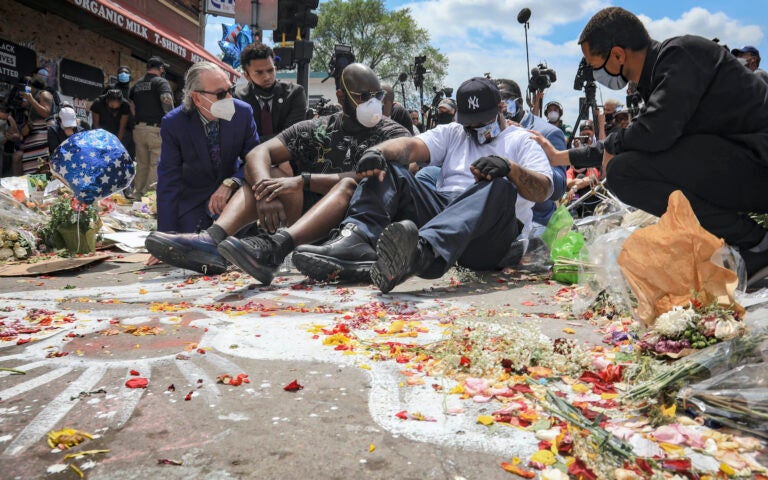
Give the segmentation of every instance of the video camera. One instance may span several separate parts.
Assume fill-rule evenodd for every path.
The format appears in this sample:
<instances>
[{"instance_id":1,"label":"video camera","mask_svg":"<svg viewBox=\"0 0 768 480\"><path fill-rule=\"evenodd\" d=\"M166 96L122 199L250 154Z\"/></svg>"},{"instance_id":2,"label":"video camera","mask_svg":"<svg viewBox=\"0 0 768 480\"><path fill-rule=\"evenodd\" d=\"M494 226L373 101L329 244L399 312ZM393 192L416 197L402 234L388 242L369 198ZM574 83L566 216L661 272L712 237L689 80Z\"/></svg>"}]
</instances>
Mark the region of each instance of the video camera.
<instances>
[{"instance_id":1,"label":"video camera","mask_svg":"<svg viewBox=\"0 0 768 480\"><path fill-rule=\"evenodd\" d=\"M594 82L593 69L591 65L587 63L586 59L583 57L578 67L576 75L574 81L574 90L582 90L586 84Z\"/></svg>"},{"instance_id":2,"label":"video camera","mask_svg":"<svg viewBox=\"0 0 768 480\"><path fill-rule=\"evenodd\" d=\"M340 82L341 74L344 68L355 61L355 57L352 51L352 47L348 45L335 44L334 51L328 65L328 75L321 83L333 77L335 80L337 90L341 88Z\"/></svg>"},{"instance_id":3,"label":"video camera","mask_svg":"<svg viewBox=\"0 0 768 480\"><path fill-rule=\"evenodd\" d=\"M434 128L437 124L438 106L444 98L450 98L453 93L453 88L449 87L433 87L434 96L432 100L431 105L427 108L425 113L426 119L425 125L427 129Z\"/></svg>"},{"instance_id":4,"label":"video camera","mask_svg":"<svg viewBox=\"0 0 768 480\"><path fill-rule=\"evenodd\" d=\"M550 68L544 63L540 63L537 67L531 69L531 74L528 87L530 91L542 91L550 87L552 83L556 82L557 79L555 70Z\"/></svg>"},{"instance_id":5,"label":"video camera","mask_svg":"<svg viewBox=\"0 0 768 480\"><path fill-rule=\"evenodd\" d=\"M596 85L594 80L593 69L591 65L586 61L585 57L582 57L577 69L574 81L573 89L579 91L584 90L585 96L579 98L579 113L576 121L574 124L576 129L581 124L582 120L589 119L591 112L593 121L597 123L598 107L596 100ZM575 137L571 137L567 143L569 149Z\"/></svg>"},{"instance_id":6,"label":"video camera","mask_svg":"<svg viewBox=\"0 0 768 480\"><path fill-rule=\"evenodd\" d=\"M415 56L414 68L412 74L414 86L416 88L423 88L424 76L427 72L426 68L423 66L426 61L426 54L421 56Z\"/></svg>"},{"instance_id":7,"label":"video camera","mask_svg":"<svg viewBox=\"0 0 768 480\"><path fill-rule=\"evenodd\" d=\"M327 98L321 96L318 99L317 96L310 96L308 104L308 113L307 117L312 118L316 115L321 116L325 116L330 115L338 111L335 105L330 104L331 100Z\"/></svg>"},{"instance_id":8,"label":"video camera","mask_svg":"<svg viewBox=\"0 0 768 480\"><path fill-rule=\"evenodd\" d=\"M626 96L626 107L631 117L637 116L641 109L642 98L639 92L634 91Z\"/></svg>"}]
</instances>

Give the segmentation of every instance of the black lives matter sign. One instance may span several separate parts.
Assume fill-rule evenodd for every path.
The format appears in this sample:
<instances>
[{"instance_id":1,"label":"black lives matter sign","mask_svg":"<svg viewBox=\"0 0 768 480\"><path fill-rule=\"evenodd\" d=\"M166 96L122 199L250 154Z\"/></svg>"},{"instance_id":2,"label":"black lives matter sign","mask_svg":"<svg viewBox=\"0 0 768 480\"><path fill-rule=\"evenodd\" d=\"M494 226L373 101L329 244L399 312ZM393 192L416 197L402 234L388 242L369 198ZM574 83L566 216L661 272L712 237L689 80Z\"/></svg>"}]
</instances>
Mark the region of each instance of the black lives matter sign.
<instances>
[{"instance_id":1,"label":"black lives matter sign","mask_svg":"<svg viewBox=\"0 0 768 480\"><path fill-rule=\"evenodd\" d=\"M64 58L60 61L59 68L60 73L59 84L62 92L66 95L83 99L94 99L103 93L105 76L103 71L99 68L95 67L68 59Z\"/></svg>"},{"instance_id":2,"label":"black lives matter sign","mask_svg":"<svg viewBox=\"0 0 768 480\"><path fill-rule=\"evenodd\" d=\"M36 53L30 49L2 39L0 39L0 81L15 83L23 81L24 76L31 74L37 65L37 60Z\"/></svg>"}]
</instances>

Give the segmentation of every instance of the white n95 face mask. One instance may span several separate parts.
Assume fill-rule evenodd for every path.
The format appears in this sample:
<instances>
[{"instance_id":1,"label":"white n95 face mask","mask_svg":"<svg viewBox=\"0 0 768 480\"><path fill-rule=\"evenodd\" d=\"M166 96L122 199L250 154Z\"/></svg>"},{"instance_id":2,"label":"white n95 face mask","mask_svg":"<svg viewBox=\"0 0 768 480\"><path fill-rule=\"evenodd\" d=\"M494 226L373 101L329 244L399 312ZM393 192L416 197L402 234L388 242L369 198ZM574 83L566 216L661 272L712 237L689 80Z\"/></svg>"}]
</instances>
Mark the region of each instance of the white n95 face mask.
<instances>
[{"instance_id":1,"label":"white n95 face mask","mask_svg":"<svg viewBox=\"0 0 768 480\"><path fill-rule=\"evenodd\" d=\"M558 112L553 110L548 113L547 116L548 121L553 122L555 122L559 120L560 116Z\"/></svg>"},{"instance_id":2,"label":"white n95 face mask","mask_svg":"<svg viewBox=\"0 0 768 480\"><path fill-rule=\"evenodd\" d=\"M224 99L215 101L211 104L210 113L216 117L223 120L227 121L231 121L235 113L235 107L233 98L224 98Z\"/></svg>"},{"instance_id":3,"label":"white n95 face mask","mask_svg":"<svg viewBox=\"0 0 768 480\"><path fill-rule=\"evenodd\" d=\"M383 116L382 111L382 101L375 98L372 98L365 102L357 105L356 110L356 117L358 122L365 127L371 128L377 125Z\"/></svg>"}]
</instances>

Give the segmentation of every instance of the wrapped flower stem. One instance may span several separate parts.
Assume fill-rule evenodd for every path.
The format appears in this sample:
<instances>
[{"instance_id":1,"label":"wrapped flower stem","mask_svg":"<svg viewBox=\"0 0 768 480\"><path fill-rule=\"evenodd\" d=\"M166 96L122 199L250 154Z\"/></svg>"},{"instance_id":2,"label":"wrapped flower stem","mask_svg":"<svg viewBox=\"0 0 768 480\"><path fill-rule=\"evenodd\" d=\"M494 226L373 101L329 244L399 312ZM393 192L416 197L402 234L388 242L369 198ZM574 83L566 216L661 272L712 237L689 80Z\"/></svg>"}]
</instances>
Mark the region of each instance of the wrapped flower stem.
<instances>
[{"instance_id":1,"label":"wrapped flower stem","mask_svg":"<svg viewBox=\"0 0 768 480\"><path fill-rule=\"evenodd\" d=\"M749 334L710 346L687 357L674 368L664 372L648 381L633 387L622 396L622 400L632 402L658 397L661 393L677 387L680 383L690 383L694 381L706 379L732 369L738 366L763 360L757 348L760 344L768 339L768 334L762 333L760 334Z\"/></svg>"},{"instance_id":2,"label":"wrapped flower stem","mask_svg":"<svg viewBox=\"0 0 768 480\"><path fill-rule=\"evenodd\" d=\"M621 465L624 460L634 463L635 459L632 446L617 437L599 426L602 415L597 418L594 422L589 421L580 411L568 402L548 390L547 393L547 403L543 406L552 413L572 425L589 433L590 439L595 442L598 449L608 453L617 459L617 465Z\"/></svg>"}]
</instances>

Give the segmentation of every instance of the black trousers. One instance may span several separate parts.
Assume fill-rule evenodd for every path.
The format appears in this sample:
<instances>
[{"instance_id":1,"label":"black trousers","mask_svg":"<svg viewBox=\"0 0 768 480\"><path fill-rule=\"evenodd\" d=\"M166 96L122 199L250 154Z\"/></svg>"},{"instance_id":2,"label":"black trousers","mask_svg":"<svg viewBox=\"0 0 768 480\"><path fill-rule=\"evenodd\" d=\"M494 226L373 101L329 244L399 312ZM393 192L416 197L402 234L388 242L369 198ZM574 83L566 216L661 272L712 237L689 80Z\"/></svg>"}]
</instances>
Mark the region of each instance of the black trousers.
<instances>
[{"instance_id":1,"label":"black trousers","mask_svg":"<svg viewBox=\"0 0 768 480\"><path fill-rule=\"evenodd\" d=\"M449 193L437 192L434 187L419 181L402 165L391 163L383 183L373 176L360 181L351 201L347 216L341 223L354 223L374 246L382 231L392 222L409 219L419 227L419 236L429 243L437 257L433 266L421 275L426 278L439 277L456 262L462 266L476 270L490 270L495 268L508 251L511 243L519 234L522 226L516 218L515 209L518 188L504 178L475 183L462 193Z\"/></svg>"},{"instance_id":2,"label":"black trousers","mask_svg":"<svg viewBox=\"0 0 768 480\"><path fill-rule=\"evenodd\" d=\"M607 169L608 187L625 203L658 216L666 212L669 195L676 190L681 190L688 200L702 227L716 236L723 238L730 245L742 248L751 248L761 241L767 231L746 216L745 212L758 213L768 213L768 164L764 159L760 159L750 150L725 138L713 135L691 135L683 137L668 150L660 152L627 151L617 155L609 163Z\"/></svg>"}]
</instances>

